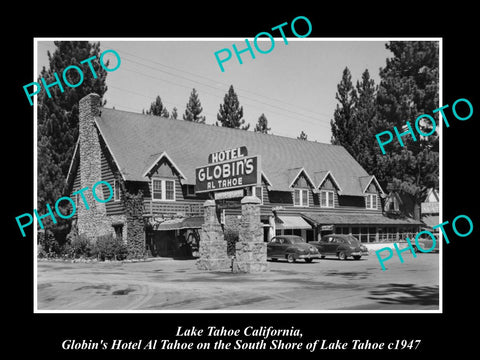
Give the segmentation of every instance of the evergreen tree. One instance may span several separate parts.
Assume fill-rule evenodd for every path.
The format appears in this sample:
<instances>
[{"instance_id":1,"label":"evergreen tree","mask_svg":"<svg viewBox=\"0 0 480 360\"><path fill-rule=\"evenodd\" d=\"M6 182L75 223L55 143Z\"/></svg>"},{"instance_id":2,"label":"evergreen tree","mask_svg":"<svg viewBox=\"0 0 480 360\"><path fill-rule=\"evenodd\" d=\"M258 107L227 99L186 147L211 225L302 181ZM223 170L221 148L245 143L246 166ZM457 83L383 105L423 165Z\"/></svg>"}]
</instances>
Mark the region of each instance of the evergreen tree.
<instances>
[{"instance_id":1,"label":"evergreen tree","mask_svg":"<svg viewBox=\"0 0 480 360\"><path fill-rule=\"evenodd\" d=\"M244 130L248 130L251 124L244 125L245 121L243 118L243 107L239 103L237 95L234 90L233 85L231 85L227 93L224 97L224 103L220 105L219 113L217 115L217 120L216 124L218 127L218 121L222 127L237 128Z\"/></svg>"},{"instance_id":2,"label":"evergreen tree","mask_svg":"<svg viewBox=\"0 0 480 360\"><path fill-rule=\"evenodd\" d=\"M362 75L362 80L353 88L350 72L345 68L336 96L339 103L334 113L334 118L331 122L332 128L332 143L342 145L370 174L374 174L382 185L410 195L416 204L415 214L418 219L420 204L430 187L438 187L438 135L434 134L426 138L422 138L416 134L416 142L409 136L403 137L404 147L394 140L386 149L386 155L382 154L375 138L376 134L386 130L393 131L394 125L402 132L407 120L414 127L415 118L424 113L431 114L432 110L438 108L438 46L436 42L427 42L395 41L387 44L386 48L392 51L393 57L386 60L386 67L380 70L381 81L377 89L367 70ZM420 124L422 132L427 133L431 131L431 123Z\"/></svg>"},{"instance_id":3,"label":"evergreen tree","mask_svg":"<svg viewBox=\"0 0 480 360\"><path fill-rule=\"evenodd\" d=\"M361 81L357 81L355 88L353 87L350 73L347 67L343 73L342 79L337 88L338 90L336 97L339 103L334 113L334 118L331 122L332 130L332 143L338 145L342 145L365 169L369 173L375 173L377 167L376 156L381 153L376 143L371 139L375 139L375 134L381 131L381 127L378 123L376 101L376 87L367 69L363 72Z\"/></svg>"},{"instance_id":4,"label":"evergreen tree","mask_svg":"<svg viewBox=\"0 0 480 360\"><path fill-rule=\"evenodd\" d=\"M337 92L335 97L339 104L337 104L334 114L334 119L330 121L332 134L331 143L335 145L342 145L351 155L355 154L354 148L353 144L357 134L357 125L354 118L355 108L357 100L357 93L352 82L350 70L346 67L343 72L341 81L337 86Z\"/></svg>"},{"instance_id":5,"label":"evergreen tree","mask_svg":"<svg viewBox=\"0 0 480 360\"><path fill-rule=\"evenodd\" d=\"M44 78L48 85L55 81L54 72L61 77L64 69L71 65L77 66L82 70L84 77L82 84L74 88L63 85L64 90L63 94L57 85L49 89L52 96L50 99L44 90L37 95L38 110L37 127L38 140L37 144L38 154L37 207L40 214L46 212L46 203L53 207L57 199L63 195L65 180L69 169L78 135L79 110L78 105L79 100L90 93L96 93L102 98L107 89L105 81L108 73L100 66L99 57L101 52L99 43L91 43L84 41L54 41L56 48L52 54L48 51L49 69L43 68L39 78ZM80 79L77 71L69 71L66 76L70 84L77 84ZM81 64L79 62L93 56L98 60L90 61L98 78L95 79L87 63ZM56 231L61 227L69 227L70 221L57 218L59 226L51 229ZM49 222L45 218L43 222ZM63 209L64 214L68 211Z\"/></svg>"},{"instance_id":6,"label":"evergreen tree","mask_svg":"<svg viewBox=\"0 0 480 360\"><path fill-rule=\"evenodd\" d=\"M201 103L198 97L198 93L196 92L195 88L192 89L188 103L186 104L186 108L185 112L183 116L183 120L204 123L206 119L205 116L200 116L200 115L203 110Z\"/></svg>"},{"instance_id":7,"label":"evergreen tree","mask_svg":"<svg viewBox=\"0 0 480 360\"><path fill-rule=\"evenodd\" d=\"M431 114L431 111L438 107L439 57L438 43L434 41L391 41L385 47L393 53L393 58L387 59L385 68L381 69L380 74L381 80L378 92L378 110L382 118L388 119L389 123L399 128L404 125L407 120L414 122L417 116L426 113ZM435 138L428 137L430 141Z\"/></svg>"},{"instance_id":8,"label":"evergreen tree","mask_svg":"<svg viewBox=\"0 0 480 360\"><path fill-rule=\"evenodd\" d=\"M308 137L306 133L302 130L300 134L297 138L297 139L302 140L307 140Z\"/></svg>"},{"instance_id":9,"label":"evergreen tree","mask_svg":"<svg viewBox=\"0 0 480 360\"><path fill-rule=\"evenodd\" d=\"M262 113L260 117L259 116L258 121L254 129L254 132L258 132L266 134L272 129L268 127L268 121L265 115Z\"/></svg>"},{"instance_id":10,"label":"evergreen tree","mask_svg":"<svg viewBox=\"0 0 480 360\"><path fill-rule=\"evenodd\" d=\"M57 85L50 88L51 98L42 90L37 96L38 111L37 116L37 168L37 209L40 214L45 213L47 204L53 208L57 200L64 195L65 187L65 181L71 162L76 142L78 138L79 100L88 94L94 92L102 97L107 89L105 84L106 72L101 66L98 60L100 54L100 44L83 41L57 41L53 43L57 47L53 53L48 52L49 66L47 70L44 66L38 79L44 78L47 84L51 84L55 81L54 72L60 77L64 69L71 65L77 66L82 70L84 77L80 86L74 88L63 85L63 93ZM62 244L71 226L71 220L56 217L57 225L48 218L41 220L48 231L52 231L57 242ZM78 72L71 71L66 74L68 83L77 84L80 80ZM93 56L97 59L91 62L93 69L97 76L95 80L88 64L80 64L80 62ZM68 214L73 210L64 201L60 206L60 212Z\"/></svg>"},{"instance_id":11,"label":"evergreen tree","mask_svg":"<svg viewBox=\"0 0 480 360\"><path fill-rule=\"evenodd\" d=\"M177 109L178 108L174 107L170 116L173 119L177 119L178 115Z\"/></svg>"},{"instance_id":12,"label":"evergreen tree","mask_svg":"<svg viewBox=\"0 0 480 360\"><path fill-rule=\"evenodd\" d=\"M393 57L387 60L385 68L380 71L381 81L379 87L377 99L378 103L377 109L378 115L384 122L384 129L392 131L393 125L400 129L409 121L413 127L417 117L425 113L430 114L439 106L438 90L439 82L438 71L439 59L438 43L425 41L392 41L385 46L393 53ZM400 191L409 194L415 200L415 216L419 218L419 207L430 187L438 188L439 163L438 148L438 135L434 134L426 138L421 138L417 133L415 143L410 135L403 137L404 147L394 140L386 149L386 154L378 156L379 179L385 183L392 183ZM431 123L421 124L421 132L428 133L431 128ZM438 116L435 116L437 124L439 124Z\"/></svg>"},{"instance_id":13,"label":"evergreen tree","mask_svg":"<svg viewBox=\"0 0 480 360\"><path fill-rule=\"evenodd\" d=\"M160 96L157 96L155 102L152 102L150 106L150 109L145 111L145 113L148 115L163 116L164 111L164 107L161 99Z\"/></svg>"},{"instance_id":14,"label":"evergreen tree","mask_svg":"<svg viewBox=\"0 0 480 360\"><path fill-rule=\"evenodd\" d=\"M356 87L357 97L355 105L355 111L354 116L356 136L353 133L353 152L351 154L364 168L369 174L374 174L377 169L377 157L381 152L375 141L372 141L377 133L382 131L382 126L383 122L379 122L377 115L377 88L367 69L362 73L362 80L357 82Z\"/></svg>"},{"instance_id":15,"label":"evergreen tree","mask_svg":"<svg viewBox=\"0 0 480 360\"><path fill-rule=\"evenodd\" d=\"M170 116L170 115L167 109L166 108L165 106L162 110L161 115L161 116L165 118L169 118Z\"/></svg>"}]
</instances>

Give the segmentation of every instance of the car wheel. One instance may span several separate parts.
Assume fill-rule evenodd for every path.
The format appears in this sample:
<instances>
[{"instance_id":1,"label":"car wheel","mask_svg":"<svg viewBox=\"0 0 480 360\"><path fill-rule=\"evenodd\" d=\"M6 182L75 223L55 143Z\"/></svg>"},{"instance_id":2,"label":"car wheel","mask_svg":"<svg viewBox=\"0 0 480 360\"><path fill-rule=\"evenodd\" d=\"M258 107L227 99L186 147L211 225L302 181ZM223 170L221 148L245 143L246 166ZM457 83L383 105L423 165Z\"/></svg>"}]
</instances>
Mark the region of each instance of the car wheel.
<instances>
[{"instance_id":1,"label":"car wheel","mask_svg":"<svg viewBox=\"0 0 480 360\"><path fill-rule=\"evenodd\" d=\"M275 262L279 259L273 257L272 256L271 261Z\"/></svg>"},{"instance_id":2,"label":"car wheel","mask_svg":"<svg viewBox=\"0 0 480 360\"><path fill-rule=\"evenodd\" d=\"M321 259L325 259L326 256L325 255L321 255Z\"/></svg>"},{"instance_id":3,"label":"car wheel","mask_svg":"<svg viewBox=\"0 0 480 360\"><path fill-rule=\"evenodd\" d=\"M313 259L311 258L306 258L305 261L307 263L312 263Z\"/></svg>"},{"instance_id":4,"label":"car wheel","mask_svg":"<svg viewBox=\"0 0 480 360\"><path fill-rule=\"evenodd\" d=\"M361 259L361 256L357 255L358 256L353 256L354 259L357 260Z\"/></svg>"},{"instance_id":5,"label":"car wheel","mask_svg":"<svg viewBox=\"0 0 480 360\"><path fill-rule=\"evenodd\" d=\"M294 263L296 260L293 254L289 254L288 253L287 258L288 263Z\"/></svg>"},{"instance_id":6,"label":"car wheel","mask_svg":"<svg viewBox=\"0 0 480 360\"><path fill-rule=\"evenodd\" d=\"M346 252L340 251L337 256L339 256L337 257L341 260L346 260L347 258L346 254L344 253Z\"/></svg>"}]
</instances>

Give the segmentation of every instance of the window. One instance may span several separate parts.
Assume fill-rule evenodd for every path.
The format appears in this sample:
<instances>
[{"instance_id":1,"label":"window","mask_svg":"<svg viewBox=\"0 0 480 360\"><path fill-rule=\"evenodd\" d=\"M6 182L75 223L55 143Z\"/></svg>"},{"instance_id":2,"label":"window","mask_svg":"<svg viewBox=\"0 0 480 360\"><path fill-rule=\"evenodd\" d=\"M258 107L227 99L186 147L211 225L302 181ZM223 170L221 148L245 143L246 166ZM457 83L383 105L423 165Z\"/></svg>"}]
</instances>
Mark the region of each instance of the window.
<instances>
[{"instance_id":1,"label":"window","mask_svg":"<svg viewBox=\"0 0 480 360\"><path fill-rule=\"evenodd\" d=\"M262 206L263 204L263 187L261 186L256 186L252 187L252 195L254 195L258 198L260 199Z\"/></svg>"},{"instance_id":2,"label":"window","mask_svg":"<svg viewBox=\"0 0 480 360\"><path fill-rule=\"evenodd\" d=\"M194 185L186 185L186 195L189 196L195 196L195 190Z\"/></svg>"},{"instance_id":3,"label":"window","mask_svg":"<svg viewBox=\"0 0 480 360\"><path fill-rule=\"evenodd\" d=\"M335 233L340 234L349 234L349 228L347 227L337 227Z\"/></svg>"},{"instance_id":4,"label":"window","mask_svg":"<svg viewBox=\"0 0 480 360\"><path fill-rule=\"evenodd\" d=\"M308 190L306 189L295 189L294 192L294 206L299 206L308 207L309 205Z\"/></svg>"},{"instance_id":5,"label":"window","mask_svg":"<svg viewBox=\"0 0 480 360\"><path fill-rule=\"evenodd\" d=\"M334 206L334 192L332 191L321 191L320 194L320 206L326 208L333 208Z\"/></svg>"},{"instance_id":6,"label":"window","mask_svg":"<svg viewBox=\"0 0 480 360\"><path fill-rule=\"evenodd\" d=\"M377 195L375 194L368 194L366 197L366 208L368 209L372 209L376 210L377 208Z\"/></svg>"},{"instance_id":7,"label":"window","mask_svg":"<svg viewBox=\"0 0 480 360\"><path fill-rule=\"evenodd\" d=\"M152 200L165 201L175 201L175 184L174 180L152 179Z\"/></svg>"},{"instance_id":8,"label":"window","mask_svg":"<svg viewBox=\"0 0 480 360\"><path fill-rule=\"evenodd\" d=\"M175 185L173 180L166 180L164 181L165 185L165 200L174 200L174 191Z\"/></svg>"},{"instance_id":9,"label":"window","mask_svg":"<svg viewBox=\"0 0 480 360\"><path fill-rule=\"evenodd\" d=\"M162 200L162 180L158 180L154 179L152 181L152 199L155 200Z\"/></svg>"},{"instance_id":10,"label":"window","mask_svg":"<svg viewBox=\"0 0 480 360\"><path fill-rule=\"evenodd\" d=\"M114 192L114 201L119 201L120 199L120 186L118 181L116 180L115 179L113 184L114 184L113 188Z\"/></svg>"}]
</instances>

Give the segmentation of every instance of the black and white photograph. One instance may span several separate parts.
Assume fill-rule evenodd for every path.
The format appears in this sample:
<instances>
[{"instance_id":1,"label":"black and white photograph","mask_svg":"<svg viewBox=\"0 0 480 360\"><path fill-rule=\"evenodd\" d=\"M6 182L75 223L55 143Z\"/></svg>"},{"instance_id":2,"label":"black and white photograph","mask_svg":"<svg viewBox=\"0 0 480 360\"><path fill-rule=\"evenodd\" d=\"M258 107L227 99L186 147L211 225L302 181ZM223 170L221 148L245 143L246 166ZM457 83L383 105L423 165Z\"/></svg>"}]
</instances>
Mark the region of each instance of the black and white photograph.
<instances>
[{"instance_id":1,"label":"black and white photograph","mask_svg":"<svg viewBox=\"0 0 480 360\"><path fill-rule=\"evenodd\" d=\"M142 39L134 40L37 41L37 65L41 81L30 88L37 88L37 212L50 204L53 214L38 218L37 247L37 310L130 310L149 311L234 310L279 311L376 310L425 311L440 310L440 272L439 203L439 138L435 123L419 120L410 135L404 121L439 107L440 39L419 40L270 38L263 41ZM223 64L225 75L212 57L215 52L236 54L243 64L233 58ZM377 143L376 134L395 127L404 134L390 144L382 136ZM54 73L63 75L58 85L54 85Z\"/></svg>"},{"instance_id":2,"label":"black and white photograph","mask_svg":"<svg viewBox=\"0 0 480 360\"><path fill-rule=\"evenodd\" d=\"M29 5L17 13L19 23L6 29L5 64L4 179L7 231L3 244L6 261L5 308L13 316L3 349L22 355L77 357L132 357L224 356L401 357L430 357L452 352L462 354L473 349L475 332L464 327L476 319L474 304L478 215L476 172L478 99L473 10L464 4L435 9L425 4L355 4L266 6L230 3L217 7L205 4L77 4L76 11L51 3Z\"/></svg>"}]
</instances>

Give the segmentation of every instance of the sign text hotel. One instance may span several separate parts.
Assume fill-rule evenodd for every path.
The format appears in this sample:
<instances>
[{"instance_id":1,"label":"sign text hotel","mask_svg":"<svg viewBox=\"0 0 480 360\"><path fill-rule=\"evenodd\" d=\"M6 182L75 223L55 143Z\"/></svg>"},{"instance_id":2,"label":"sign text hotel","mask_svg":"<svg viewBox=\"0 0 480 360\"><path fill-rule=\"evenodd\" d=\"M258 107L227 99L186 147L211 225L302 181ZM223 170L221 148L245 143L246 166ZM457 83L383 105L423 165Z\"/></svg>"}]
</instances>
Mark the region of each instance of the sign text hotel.
<instances>
[{"instance_id":1,"label":"sign text hotel","mask_svg":"<svg viewBox=\"0 0 480 360\"><path fill-rule=\"evenodd\" d=\"M235 189L248 186L252 186L260 183L261 168L259 156L247 156L247 150L244 146L239 148L226 150L211 154L208 159L210 164L202 167L196 168L196 193Z\"/></svg>"}]
</instances>

